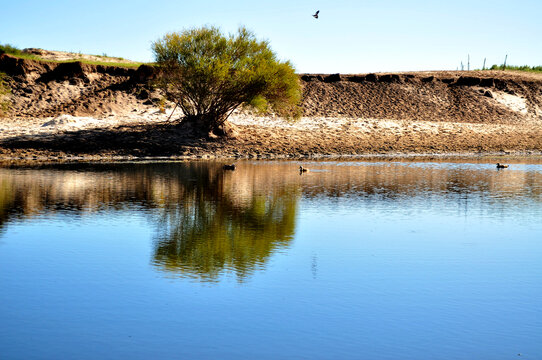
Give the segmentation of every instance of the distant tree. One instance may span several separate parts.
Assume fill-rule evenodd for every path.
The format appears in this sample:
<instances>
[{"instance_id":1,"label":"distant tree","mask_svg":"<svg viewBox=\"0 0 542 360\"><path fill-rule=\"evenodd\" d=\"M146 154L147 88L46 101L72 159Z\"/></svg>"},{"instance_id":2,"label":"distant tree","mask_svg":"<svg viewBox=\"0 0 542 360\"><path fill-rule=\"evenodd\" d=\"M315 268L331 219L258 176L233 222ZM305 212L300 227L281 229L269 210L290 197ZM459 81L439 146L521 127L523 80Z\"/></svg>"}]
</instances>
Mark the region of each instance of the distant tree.
<instances>
[{"instance_id":1,"label":"distant tree","mask_svg":"<svg viewBox=\"0 0 542 360\"><path fill-rule=\"evenodd\" d=\"M179 33L169 33L151 45L160 73L158 80L168 99L174 102L182 109L184 116L183 122L187 122L201 130L220 135L224 134L224 124L233 111L243 106L250 106L262 112L272 111L281 116L292 118L300 117L300 106L301 92L298 78L291 64L287 61L278 60L276 54L271 50L267 41L258 41L253 33L241 26L236 33L225 37L216 27L202 27L186 30Z\"/></svg>"}]
</instances>

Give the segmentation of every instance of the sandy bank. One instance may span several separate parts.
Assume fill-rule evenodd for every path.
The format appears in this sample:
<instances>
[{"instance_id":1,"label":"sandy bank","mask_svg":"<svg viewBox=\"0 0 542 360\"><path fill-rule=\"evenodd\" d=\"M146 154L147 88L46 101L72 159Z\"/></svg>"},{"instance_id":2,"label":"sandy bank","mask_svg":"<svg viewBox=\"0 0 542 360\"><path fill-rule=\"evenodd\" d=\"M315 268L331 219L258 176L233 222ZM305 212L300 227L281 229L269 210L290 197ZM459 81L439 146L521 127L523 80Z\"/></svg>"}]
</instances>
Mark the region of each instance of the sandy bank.
<instances>
[{"instance_id":1,"label":"sandy bank","mask_svg":"<svg viewBox=\"0 0 542 360\"><path fill-rule=\"evenodd\" d=\"M110 116L103 118L64 116L28 119L14 118L4 121L0 126L0 142L6 145L0 148L0 156L5 159L58 158L81 157L91 159L101 158L169 157L176 158L214 158L218 157L257 158L312 157L375 154L539 154L542 147L542 127L536 123L522 124L483 124L383 119L364 119L344 117L304 117L294 123L272 117L257 117L245 114L237 114L230 119L236 131L236 136L225 139L195 139L185 136L177 123L167 122L168 115L152 110L135 113L128 116Z\"/></svg>"}]
</instances>

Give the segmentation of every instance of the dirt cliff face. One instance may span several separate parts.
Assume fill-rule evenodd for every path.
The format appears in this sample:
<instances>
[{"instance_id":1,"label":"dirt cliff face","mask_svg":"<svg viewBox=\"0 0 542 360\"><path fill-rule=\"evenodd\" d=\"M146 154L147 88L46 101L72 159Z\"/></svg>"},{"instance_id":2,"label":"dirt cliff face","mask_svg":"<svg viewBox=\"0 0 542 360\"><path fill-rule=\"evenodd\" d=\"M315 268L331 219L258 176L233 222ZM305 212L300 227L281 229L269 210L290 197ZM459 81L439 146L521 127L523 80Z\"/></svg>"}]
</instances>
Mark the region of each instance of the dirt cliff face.
<instances>
[{"instance_id":1,"label":"dirt cliff face","mask_svg":"<svg viewBox=\"0 0 542 360\"><path fill-rule=\"evenodd\" d=\"M514 123L527 120L542 119L542 76L516 73L512 74L495 71L474 71L470 72L448 72L352 75L301 75L304 86L304 112L306 116L323 116L404 120L441 121L477 123Z\"/></svg>"},{"instance_id":2,"label":"dirt cliff face","mask_svg":"<svg viewBox=\"0 0 542 360\"><path fill-rule=\"evenodd\" d=\"M493 71L456 72L426 72L393 74L331 75L305 74L300 76L303 92L303 104L304 116L348 117L352 118L459 122L474 123L515 123L542 119L542 75ZM85 116L102 116L130 112L136 105L158 103L161 95L148 84L155 72L151 66L143 65L137 69L114 66L90 65L79 62L59 63L20 59L5 54L0 56L0 72L8 73L12 90L11 103L11 116L30 117L42 117L66 114Z\"/></svg>"},{"instance_id":3,"label":"dirt cliff face","mask_svg":"<svg viewBox=\"0 0 542 360\"><path fill-rule=\"evenodd\" d=\"M91 115L100 116L111 114L129 112L134 105L147 102L152 105L151 100L158 101L160 96L154 93L154 98L150 97L153 90L148 84L154 73L150 66L142 65L138 69L103 65L92 65L79 62L72 62L60 63L22 59L3 54L0 58L0 72L4 72L10 77L9 84L11 88L11 116L22 117L46 117L67 114L79 116Z\"/></svg>"}]
</instances>

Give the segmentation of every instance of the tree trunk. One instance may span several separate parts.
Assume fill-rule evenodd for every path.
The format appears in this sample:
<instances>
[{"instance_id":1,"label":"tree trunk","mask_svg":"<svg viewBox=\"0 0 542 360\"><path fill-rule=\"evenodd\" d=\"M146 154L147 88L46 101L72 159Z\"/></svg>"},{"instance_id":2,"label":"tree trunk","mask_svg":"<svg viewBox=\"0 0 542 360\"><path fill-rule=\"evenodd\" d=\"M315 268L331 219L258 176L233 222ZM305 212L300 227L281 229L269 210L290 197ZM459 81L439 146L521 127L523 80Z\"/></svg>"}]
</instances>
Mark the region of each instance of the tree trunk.
<instances>
[{"instance_id":1,"label":"tree trunk","mask_svg":"<svg viewBox=\"0 0 542 360\"><path fill-rule=\"evenodd\" d=\"M181 124L187 131L191 131L194 136L201 137L215 138L218 137L235 136L236 132L233 128L231 124L226 121L220 119L220 117L206 114L208 115L188 115L184 117Z\"/></svg>"}]
</instances>

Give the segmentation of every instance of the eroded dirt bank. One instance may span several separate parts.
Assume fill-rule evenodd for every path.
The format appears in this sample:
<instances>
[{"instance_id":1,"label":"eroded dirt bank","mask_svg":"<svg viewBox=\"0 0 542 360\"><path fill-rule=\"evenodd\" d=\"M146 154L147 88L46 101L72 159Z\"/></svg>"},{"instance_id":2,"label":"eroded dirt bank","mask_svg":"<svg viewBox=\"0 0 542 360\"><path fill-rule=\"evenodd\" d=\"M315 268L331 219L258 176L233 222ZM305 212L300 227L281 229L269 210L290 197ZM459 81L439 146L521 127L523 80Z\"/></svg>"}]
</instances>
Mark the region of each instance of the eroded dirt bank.
<instances>
[{"instance_id":1,"label":"eroded dirt bank","mask_svg":"<svg viewBox=\"0 0 542 360\"><path fill-rule=\"evenodd\" d=\"M153 69L143 64L139 69L77 63L54 63L19 59L0 54L0 71L8 74L12 93L9 97L11 114L0 121L0 156L7 158L137 156L195 157L202 156L273 157L394 153L540 153L542 149L542 75L502 71L454 72L424 72L389 74L328 75L308 74L300 75L303 92L303 118L294 124L272 116L258 117L246 112L235 114L231 120L236 135L226 139L198 139L185 132L177 121L167 121L172 109L167 107L164 114L160 110L163 105L160 93L152 88ZM179 118L182 114L174 113L171 120Z\"/></svg>"}]
</instances>

